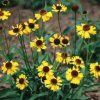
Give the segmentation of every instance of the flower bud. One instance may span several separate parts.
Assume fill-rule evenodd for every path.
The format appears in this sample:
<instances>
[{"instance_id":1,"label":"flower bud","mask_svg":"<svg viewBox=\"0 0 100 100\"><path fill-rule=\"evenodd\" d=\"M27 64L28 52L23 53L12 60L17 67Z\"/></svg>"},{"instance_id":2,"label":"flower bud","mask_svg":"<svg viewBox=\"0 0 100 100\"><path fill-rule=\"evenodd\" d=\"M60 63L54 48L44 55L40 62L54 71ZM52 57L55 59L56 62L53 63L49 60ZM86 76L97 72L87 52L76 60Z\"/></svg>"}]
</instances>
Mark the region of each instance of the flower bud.
<instances>
[{"instance_id":1,"label":"flower bud","mask_svg":"<svg viewBox=\"0 0 100 100\"><path fill-rule=\"evenodd\" d=\"M72 6L72 10L75 12L77 12L79 8L80 7L76 4Z\"/></svg>"}]
</instances>

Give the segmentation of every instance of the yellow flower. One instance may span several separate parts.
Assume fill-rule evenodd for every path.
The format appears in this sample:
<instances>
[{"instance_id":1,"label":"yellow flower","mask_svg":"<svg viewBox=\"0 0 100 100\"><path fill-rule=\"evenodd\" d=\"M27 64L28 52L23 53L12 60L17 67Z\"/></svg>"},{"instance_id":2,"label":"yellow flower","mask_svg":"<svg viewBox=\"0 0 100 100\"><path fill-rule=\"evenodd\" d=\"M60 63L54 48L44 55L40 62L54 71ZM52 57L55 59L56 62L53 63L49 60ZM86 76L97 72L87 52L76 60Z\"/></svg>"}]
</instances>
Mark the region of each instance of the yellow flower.
<instances>
[{"instance_id":1,"label":"yellow flower","mask_svg":"<svg viewBox=\"0 0 100 100\"><path fill-rule=\"evenodd\" d=\"M61 41L60 40L61 36L57 35L59 34L58 33L54 34L54 36L50 38L50 42L52 47L54 48L59 47L61 47Z\"/></svg>"},{"instance_id":2,"label":"yellow flower","mask_svg":"<svg viewBox=\"0 0 100 100\"><path fill-rule=\"evenodd\" d=\"M33 48L37 48L37 51L40 52L42 51L40 50L44 50L48 47L46 47L46 43L44 42L44 38L42 37L39 39L38 37L31 42L30 43L30 47Z\"/></svg>"},{"instance_id":3,"label":"yellow flower","mask_svg":"<svg viewBox=\"0 0 100 100\"><path fill-rule=\"evenodd\" d=\"M8 11L4 11L0 9L0 20L7 20L10 15L11 17L11 13Z\"/></svg>"},{"instance_id":4,"label":"yellow flower","mask_svg":"<svg viewBox=\"0 0 100 100\"><path fill-rule=\"evenodd\" d=\"M71 58L71 62L70 63L74 64L76 67L80 69L81 68L85 68L85 66L84 62L82 58L78 56L75 56Z\"/></svg>"},{"instance_id":5,"label":"yellow flower","mask_svg":"<svg viewBox=\"0 0 100 100\"><path fill-rule=\"evenodd\" d=\"M100 76L100 64L99 66L98 62L90 64L90 73L92 74L97 78L99 78Z\"/></svg>"},{"instance_id":6,"label":"yellow flower","mask_svg":"<svg viewBox=\"0 0 100 100\"><path fill-rule=\"evenodd\" d=\"M52 11L57 12L66 12L67 11L67 7L65 5L61 4L57 4L52 6Z\"/></svg>"},{"instance_id":7,"label":"yellow flower","mask_svg":"<svg viewBox=\"0 0 100 100\"><path fill-rule=\"evenodd\" d=\"M1 68L4 74L5 73L9 75L12 75L16 73L17 72L19 68L18 69L19 65L17 62L11 61L6 61L8 62L4 62L2 68Z\"/></svg>"},{"instance_id":8,"label":"yellow flower","mask_svg":"<svg viewBox=\"0 0 100 100\"><path fill-rule=\"evenodd\" d=\"M80 24L82 25L78 25L77 28L77 34L83 38L90 38L91 35L95 35L96 33L96 27L95 26L91 26L87 24Z\"/></svg>"},{"instance_id":9,"label":"yellow flower","mask_svg":"<svg viewBox=\"0 0 100 100\"><path fill-rule=\"evenodd\" d=\"M22 23L18 26L21 28L21 32L24 34L29 35L31 33L27 30L30 28L26 27L25 23Z\"/></svg>"},{"instance_id":10,"label":"yellow flower","mask_svg":"<svg viewBox=\"0 0 100 100\"><path fill-rule=\"evenodd\" d=\"M53 74L53 70L52 69L53 65L48 65L50 64L46 61L43 61L41 65L37 68L38 72L38 76L41 77L48 76L52 76Z\"/></svg>"},{"instance_id":11,"label":"yellow flower","mask_svg":"<svg viewBox=\"0 0 100 100\"><path fill-rule=\"evenodd\" d=\"M58 76L59 77L52 76L51 76L47 77L47 79L45 81L45 86L49 89L55 92L55 91L59 91L61 89L62 83L62 79Z\"/></svg>"},{"instance_id":12,"label":"yellow flower","mask_svg":"<svg viewBox=\"0 0 100 100\"><path fill-rule=\"evenodd\" d=\"M69 37L68 36L64 36L62 37L61 38L61 47L65 47L71 44L69 42Z\"/></svg>"},{"instance_id":13,"label":"yellow flower","mask_svg":"<svg viewBox=\"0 0 100 100\"><path fill-rule=\"evenodd\" d=\"M74 69L69 68L66 72L66 79L72 83L74 84L78 84L76 85L80 84L80 83L83 78L83 73L80 72L79 69L72 68Z\"/></svg>"},{"instance_id":14,"label":"yellow flower","mask_svg":"<svg viewBox=\"0 0 100 100\"><path fill-rule=\"evenodd\" d=\"M29 19L27 23L26 21L25 23L27 30L28 33L32 33L30 32L35 31L38 29L39 29L39 24L36 23L36 20L32 19Z\"/></svg>"},{"instance_id":15,"label":"yellow flower","mask_svg":"<svg viewBox=\"0 0 100 100\"><path fill-rule=\"evenodd\" d=\"M36 14L35 13L35 17L37 20L42 19L44 23L45 22L46 22L50 20L53 16L52 12L48 12L45 10L40 10L40 13Z\"/></svg>"},{"instance_id":16,"label":"yellow flower","mask_svg":"<svg viewBox=\"0 0 100 100\"><path fill-rule=\"evenodd\" d=\"M18 79L17 77L16 83L16 87L20 89L20 90L24 90L27 86L28 87L29 82L28 81L27 76L23 74L22 73L19 77Z\"/></svg>"},{"instance_id":17,"label":"yellow flower","mask_svg":"<svg viewBox=\"0 0 100 100\"><path fill-rule=\"evenodd\" d=\"M12 30L9 31L9 35L15 36L22 35L23 35L22 28L22 26L17 24L16 27L12 26Z\"/></svg>"},{"instance_id":18,"label":"yellow flower","mask_svg":"<svg viewBox=\"0 0 100 100\"><path fill-rule=\"evenodd\" d=\"M67 53L66 53L57 52L56 55L56 61L60 63L64 64L68 63L67 64L70 62L71 58Z\"/></svg>"}]
</instances>

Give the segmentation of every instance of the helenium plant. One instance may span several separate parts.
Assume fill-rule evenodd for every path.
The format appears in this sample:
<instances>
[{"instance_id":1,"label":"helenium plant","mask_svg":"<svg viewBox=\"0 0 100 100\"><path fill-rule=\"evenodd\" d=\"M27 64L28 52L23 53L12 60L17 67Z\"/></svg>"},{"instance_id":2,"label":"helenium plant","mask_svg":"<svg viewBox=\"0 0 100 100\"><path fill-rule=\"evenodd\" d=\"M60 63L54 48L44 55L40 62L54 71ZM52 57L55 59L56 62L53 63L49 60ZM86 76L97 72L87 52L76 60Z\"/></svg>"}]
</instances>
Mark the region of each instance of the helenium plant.
<instances>
[{"instance_id":1,"label":"helenium plant","mask_svg":"<svg viewBox=\"0 0 100 100\"><path fill-rule=\"evenodd\" d=\"M97 50L100 46L98 45L100 42L99 38L100 28L96 22L88 18L86 11L80 11L80 5L74 3L68 7L67 3L72 4L68 1L65 6L63 2L52 4L54 5L48 7L47 1L45 1L45 7L40 10L36 12L33 16L33 18L29 18L26 22L21 22L20 13L19 16L19 22L16 26L11 26L11 29L7 30L6 34L5 21L9 20L9 18L13 14L9 11L4 9L0 9L0 22L3 24L0 26L0 30L2 34L2 37L0 42L0 46L1 50L0 55L5 59L2 63L1 70L3 75L0 79L1 82L4 83L9 84L9 88L0 90L0 99L9 100L19 100L17 99L24 100L86 100L91 99L84 94L89 91L90 91L96 87L99 87L100 85L96 80L100 78L100 61L98 58L94 59L94 55L96 55ZM64 30L62 29L61 20L61 14L66 14L70 10L74 17L72 26L68 27ZM45 24L51 20L55 16L57 16L58 26L59 32L50 32L46 29ZM12 43L10 46L7 36L8 34L12 38L16 38L18 43ZM78 19L78 14L80 14L82 18ZM74 34L70 34L72 30ZM27 45L25 45L28 44L28 48Z\"/></svg>"}]
</instances>

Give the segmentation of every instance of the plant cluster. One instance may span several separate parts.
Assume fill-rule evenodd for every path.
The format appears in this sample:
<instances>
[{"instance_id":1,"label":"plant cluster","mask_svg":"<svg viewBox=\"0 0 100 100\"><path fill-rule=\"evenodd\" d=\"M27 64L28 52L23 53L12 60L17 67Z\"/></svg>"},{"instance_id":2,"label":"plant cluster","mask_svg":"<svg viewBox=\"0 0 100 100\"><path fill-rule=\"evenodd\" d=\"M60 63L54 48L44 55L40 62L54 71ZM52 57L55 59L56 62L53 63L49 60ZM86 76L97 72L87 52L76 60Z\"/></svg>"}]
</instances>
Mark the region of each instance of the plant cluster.
<instances>
[{"instance_id":1,"label":"plant cluster","mask_svg":"<svg viewBox=\"0 0 100 100\"><path fill-rule=\"evenodd\" d=\"M10 88L5 90L0 91L0 99L11 100L18 100L20 97L20 100L55 100L86 100L89 98L85 96L85 92L86 92L97 86L100 86L96 81L100 76L100 64L99 60L93 59L93 56L96 51L96 47L100 42L96 40L99 33L98 27L93 22L89 22L87 18L87 12L85 11L82 12L82 19L78 21L78 19L77 14L80 8L79 5L75 4L70 7L72 11L74 18L74 22L75 22L71 27L70 31L74 30L74 34L71 35L67 33L70 33L68 27L66 30L62 31L62 30L60 15L66 13L69 9L69 7L68 7L62 3L53 4L51 8L51 10L47 10L47 5L45 1L45 7L42 9L37 13L35 13L33 18L29 18L26 22L20 22L20 14L19 17L19 21L20 23L15 26L12 26L12 29L7 32L10 37L17 38L17 39L20 45L20 47L15 45L13 48L13 44L12 42L12 47L9 46L7 35L5 31L6 30L5 25L5 21L11 16L11 12L3 9L0 9L0 20L2 24L2 26L0 26L0 30L2 34L2 41L3 45L1 45L1 54L4 58L5 61L3 63L1 67L1 69L4 74L4 75L1 80L5 82L10 84ZM50 21L56 14L58 19L59 34L58 32L49 32L46 30L45 23ZM26 42L28 45L28 47L30 51L30 54L26 48ZM17 54L21 55L16 59L16 54ZM40 21L42 24L41 26L39 23ZM82 52L83 54L80 53Z\"/></svg>"}]
</instances>

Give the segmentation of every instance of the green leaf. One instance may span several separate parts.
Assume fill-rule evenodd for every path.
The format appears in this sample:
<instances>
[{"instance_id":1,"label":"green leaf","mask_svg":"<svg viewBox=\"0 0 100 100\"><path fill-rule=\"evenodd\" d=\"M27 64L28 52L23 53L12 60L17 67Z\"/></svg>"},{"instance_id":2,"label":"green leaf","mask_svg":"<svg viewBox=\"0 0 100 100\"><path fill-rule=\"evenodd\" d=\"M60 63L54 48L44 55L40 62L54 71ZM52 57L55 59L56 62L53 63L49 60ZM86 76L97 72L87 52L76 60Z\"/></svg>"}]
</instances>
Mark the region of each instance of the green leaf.
<instances>
[{"instance_id":1,"label":"green leaf","mask_svg":"<svg viewBox=\"0 0 100 100\"><path fill-rule=\"evenodd\" d=\"M23 96L24 98L25 91L24 91L21 93L20 100L23 100Z\"/></svg>"},{"instance_id":2,"label":"green leaf","mask_svg":"<svg viewBox=\"0 0 100 100\"><path fill-rule=\"evenodd\" d=\"M9 89L5 89L1 91L0 92L0 99L8 98L10 98L15 97L15 99L17 95L18 96L17 92L13 90ZM7 99L5 99L5 100L6 100Z\"/></svg>"},{"instance_id":3,"label":"green leaf","mask_svg":"<svg viewBox=\"0 0 100 100\"><path fill-rule=\"evenodd\" d=\"M76 43L76 55L79 55L81 48L83 41L83 39L82 38L78 39L78 41Z\"/></svg>"},{"instance_id":4,"label":"green leaf","mask_svg":"<svg viewBox=\"0 0 100 100\"><path fill-rule=\"evenodd\" d=\"M48 92L44 92L39 94L35 94L28 100L36 100L40 97L47 96L48 94Z\"/></svg>"}]
</instances>

